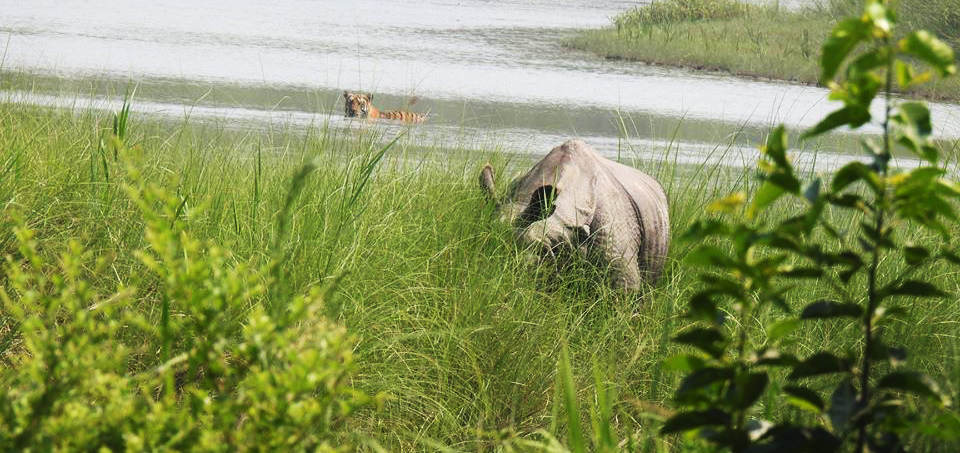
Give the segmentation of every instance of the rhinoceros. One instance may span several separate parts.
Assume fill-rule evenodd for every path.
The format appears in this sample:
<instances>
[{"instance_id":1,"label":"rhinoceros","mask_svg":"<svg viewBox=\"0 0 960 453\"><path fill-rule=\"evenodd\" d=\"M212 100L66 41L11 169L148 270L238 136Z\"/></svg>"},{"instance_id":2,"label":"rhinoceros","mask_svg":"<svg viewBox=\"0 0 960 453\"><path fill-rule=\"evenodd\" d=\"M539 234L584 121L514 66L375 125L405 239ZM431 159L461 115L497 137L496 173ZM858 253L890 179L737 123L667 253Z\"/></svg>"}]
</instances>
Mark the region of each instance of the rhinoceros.
<instances>
[{"instance_id":1,"label":"rhinoceros","mask_svg":"<svg viewBox=\"0 0 960 453\"><path fill-rule=\"evenodd\" d=\"M530 246L549 259L555 259L558 252L574 251L609 269L612 286L630 291L639 289L642 281L653 283L661 276L667 254L669 238L668 199L663 189L655 179L636 169L607 159L581 140L570 140L554 149L528 171L513 182L506 197L497 201L497 211L501 220L513 226L520 242ZM491 165L485 165L480 176L481 187L496 201L494 173Z\"/></svg>"}]
</instances>

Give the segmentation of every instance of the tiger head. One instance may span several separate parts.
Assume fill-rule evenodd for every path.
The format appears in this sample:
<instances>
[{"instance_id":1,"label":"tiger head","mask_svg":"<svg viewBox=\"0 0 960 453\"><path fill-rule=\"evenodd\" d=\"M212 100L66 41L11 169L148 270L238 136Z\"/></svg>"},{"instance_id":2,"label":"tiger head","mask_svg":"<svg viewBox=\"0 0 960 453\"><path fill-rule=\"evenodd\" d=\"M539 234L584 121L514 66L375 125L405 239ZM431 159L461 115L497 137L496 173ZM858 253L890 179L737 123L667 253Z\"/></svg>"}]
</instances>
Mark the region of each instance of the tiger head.
<instances>
[{"instance_id":1,"label":"tiger head","mask_svg":"<svg viewBox=\"0 0 960 453\"><path fill-rule=\"evenodd\" d=\"M366 118L369 114L372 104L373 95L365 93L355 93L348 91L344 91L343 95L345 99L345 115L348 117L355 117Z\"/></svg>"}]
</instances>

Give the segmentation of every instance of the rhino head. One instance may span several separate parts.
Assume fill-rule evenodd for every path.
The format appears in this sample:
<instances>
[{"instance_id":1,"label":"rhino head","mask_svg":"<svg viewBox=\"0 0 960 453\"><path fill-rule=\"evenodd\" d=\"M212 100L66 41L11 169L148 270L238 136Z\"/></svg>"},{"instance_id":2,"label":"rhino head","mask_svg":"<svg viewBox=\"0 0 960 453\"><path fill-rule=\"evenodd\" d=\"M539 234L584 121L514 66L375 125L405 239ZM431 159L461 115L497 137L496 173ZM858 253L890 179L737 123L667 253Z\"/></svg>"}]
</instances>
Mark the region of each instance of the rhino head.
<instances>
[{"instance_id":1,"label":"rhino head","mask_svg":"<svg viewBox=\"0 0 960 453\"><path fill-rule=\"evenodd\" d=\"M629 290L638 290L642 281L653 283L661 276L667 254L669 238L668 204L666 195L659 183L649 176L634 168L614 162L603 157L581 140L570 140L555 148L526 173L513 181L505 197L497 199L493 168L486 165L480 175L481 187L496 201L499 218L513 227L519 241L549 259L570 251L579 253L610 269L614 286Z\"/></svg>"}]
</instances>

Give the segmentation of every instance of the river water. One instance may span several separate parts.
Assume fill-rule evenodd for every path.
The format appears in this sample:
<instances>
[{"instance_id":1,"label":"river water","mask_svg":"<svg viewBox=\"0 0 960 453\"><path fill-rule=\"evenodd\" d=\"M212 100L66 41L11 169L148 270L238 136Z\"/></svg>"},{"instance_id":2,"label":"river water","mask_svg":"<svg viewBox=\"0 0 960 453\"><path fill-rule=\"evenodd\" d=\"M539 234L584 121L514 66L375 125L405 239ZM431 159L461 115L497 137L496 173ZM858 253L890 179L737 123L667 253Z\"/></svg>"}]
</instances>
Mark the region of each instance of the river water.
<instances>
[{"instance_id":1,"label":"river water","mask_svg":"<svg viewBox=\"0 0 960 453\"><path fill-rule=\"evenodd\" d=\"M316 1L300 0L111 1L101 0L1 0L0 5L0 36L7 41L1 75L32 73L37 80L50 80L47 93L25 92L14 84L7 96L39 103L61 103L90 94L63 80L109 80L138 85L134 109L177 117L189 107L194 115L241 121L327 122L335 127L357 127L342 117L342 90L361 90L376 93L376 104L385 109L404 108L429 113L427 123L414 127L415 135L440 142L454 136L478 146L498 145L504 149L541 155L570 136L582 137L608 156L627 154L654 161L671 149L672 160L694 163L716 160L729 165L752 165L756 157L753 145L770 125L782 122L796 129L809 127L835 107L820 88L737 78L607 60L563 48L561 42L579 29L606 26L613 15L643 2L551 0L422 0L414 3L385 0ZM932 104L937 129L945 137L960 137L960 108L954 105ZM816 160L827 168L849 159L840 149L851 140L832 140L818 146L826 157ZM94 103L111 104L115 99L97 99Z\"/></svg>"}]
</instances>

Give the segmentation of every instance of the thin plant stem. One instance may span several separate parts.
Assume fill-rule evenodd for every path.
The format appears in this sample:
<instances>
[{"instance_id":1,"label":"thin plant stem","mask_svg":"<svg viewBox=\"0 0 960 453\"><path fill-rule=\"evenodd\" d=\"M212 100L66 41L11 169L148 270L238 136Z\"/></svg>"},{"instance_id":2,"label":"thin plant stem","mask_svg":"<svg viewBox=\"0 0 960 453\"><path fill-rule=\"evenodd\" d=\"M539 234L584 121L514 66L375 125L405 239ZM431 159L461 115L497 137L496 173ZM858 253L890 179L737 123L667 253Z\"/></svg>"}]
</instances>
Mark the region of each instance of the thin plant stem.
<instances>
[{"instance_id":1,"label":"thin plant stem","mask_svg":"<svg viewBox=\"0 0 960 453\"><path fill-rule=\"evenodd\" d=\"M877 196L875 228L878 236L882 236L887 205L887 190L885 181L888 173L889 159L891 155L890 120L892 105L891 90L894 58L892 54L894 50L888 37L884 37L884 45L892 55L888 59L885 77L884 98L885 105L883 127L883 155L874 158L883 183ZM877 289L877 278L882 245L878 243L874 245L872 261L868 277L869 293L868 306L864 315L865 335L865 341L862 359L862 370L860 378L860 407L866 407L870 397L870 386L869 382L872 364L871 355L874 341L873 322L873 316L879 304ZM862 417L858 423L858 438L856 452L863 452L866 445L868 420Z\"/></svg>"}]
</instances>

